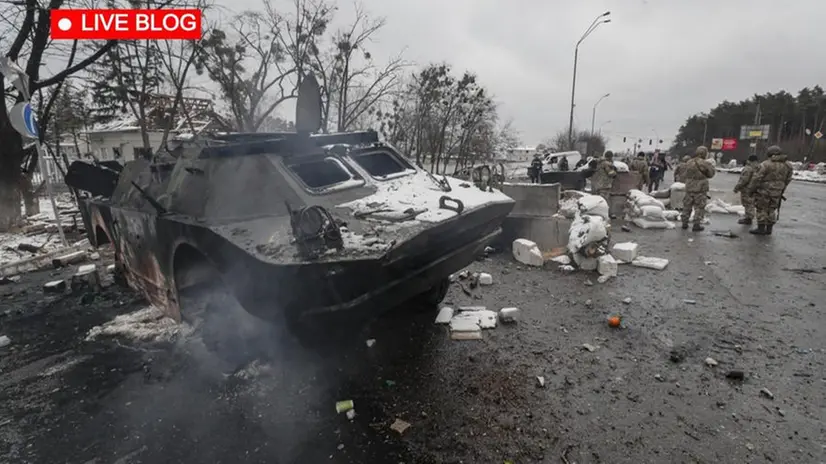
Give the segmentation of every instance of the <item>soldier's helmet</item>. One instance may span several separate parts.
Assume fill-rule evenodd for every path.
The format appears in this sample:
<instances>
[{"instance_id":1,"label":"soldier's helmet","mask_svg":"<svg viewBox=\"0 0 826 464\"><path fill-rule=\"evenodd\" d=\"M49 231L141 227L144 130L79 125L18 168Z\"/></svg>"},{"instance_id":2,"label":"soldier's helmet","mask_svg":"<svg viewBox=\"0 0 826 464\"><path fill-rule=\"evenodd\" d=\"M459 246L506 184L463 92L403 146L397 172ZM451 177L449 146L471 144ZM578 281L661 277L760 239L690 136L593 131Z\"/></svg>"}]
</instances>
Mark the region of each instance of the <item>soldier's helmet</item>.
<instances>
[{"instance_id":1,"label":"soldier's helmet","mask_svg":"<svg viewBox=\"0 0 826 464\"><path fill-rule=\"evenodd\" d=\"M695 152L695 156L705 158L708 154L708 149L704 146L698 146Z\"/></svg>"},{"instance_id":2,"label":"soldier's helmet","mask_svg":"<svg viewBox=\"0 0 826 464\"><path fill-rule=\"evenodd\" d=\"M683 162L686 162L690 160L690 156L689 155L685 155L682 159Z\"/></svg>"},{"instance_id":3,"label":"soldier's helmet","mask_svg":"<svg viewBox=\"0 0 826 464\"><path fill-rule=\"evenodd\" d=\"M609 150L604 153L604 157L607 159L613 159L613 152Z\"/></svg>"},{"instance_id":4,"label":"soldier's helmet","mask_svg":"<svg viewBox=\"0 0 826 464\"><path fill-rule=\"evenodd\" d=\"M767 153L768 156L778 155L782 154L782 150L779 146L775 145L768 148Z\"/></svg>"}]
</instances>

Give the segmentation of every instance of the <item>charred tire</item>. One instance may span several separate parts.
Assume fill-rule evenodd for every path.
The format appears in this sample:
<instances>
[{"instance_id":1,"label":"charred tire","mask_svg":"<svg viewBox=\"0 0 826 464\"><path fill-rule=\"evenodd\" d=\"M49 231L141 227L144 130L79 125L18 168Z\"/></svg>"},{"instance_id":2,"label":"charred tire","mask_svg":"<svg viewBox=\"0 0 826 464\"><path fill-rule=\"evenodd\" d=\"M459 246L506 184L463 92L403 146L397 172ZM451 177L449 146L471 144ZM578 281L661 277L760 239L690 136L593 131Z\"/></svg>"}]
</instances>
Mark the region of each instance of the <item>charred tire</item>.
<instances>
[{"instance_id":1,"label":"charred tire","mask_svg":"<svg viewBox=\"0 0 826 464\"><path fill-rule=\"evenodd\" d=\"M422 309L429 310L433 309L444 300L449 290L451 283L450 279L446 278L429 290L416 297L415 302L425 307Z\"/></svg>"}]
</instances>

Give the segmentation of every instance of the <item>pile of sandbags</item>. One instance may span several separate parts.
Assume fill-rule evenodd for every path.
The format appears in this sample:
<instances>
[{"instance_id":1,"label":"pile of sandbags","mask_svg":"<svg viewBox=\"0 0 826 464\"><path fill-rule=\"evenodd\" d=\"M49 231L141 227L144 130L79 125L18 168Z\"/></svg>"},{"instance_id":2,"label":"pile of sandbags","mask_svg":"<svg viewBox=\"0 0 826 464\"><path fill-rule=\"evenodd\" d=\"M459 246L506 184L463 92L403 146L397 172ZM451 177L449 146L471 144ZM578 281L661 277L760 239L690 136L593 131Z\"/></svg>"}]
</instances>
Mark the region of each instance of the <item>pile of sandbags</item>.
<instances>
[{"instance_id":1,"label":"pile of sandbags","mask_svg":"<svg viewBox=\"0 0 826 464\"><path fill-rule=\"evenodd\" d=\"M588 194L580 191L572 190L562 191L560 197L560 201L558 214L568 219L574 219L579 209L579 199L585 196L591 196Z\"/></svg>"},{"instance_id":2,"label":"pile of sandbags","mask_svg":"<svg viewBox=\"0 0 826 464\"><path fill-rule=\"evenodd\" d=\"M607 202L603 197L596 195L584 194L577 199L577 207L578 211L581 215L598 216L602 218L606 221L610 221L609 210L609 206Z\"/></svg>"},{"instance_id":3,"label":"pile of sandbags","mask_svg":"<svg viewBox=\"0 0 826 464\"><path fill-rule=\"evenodd\" d=\"M626 209L627 215L626 220L632 222L639 227L645 229L672 229L676 226L665 217L665 205L659 200L639 190L633 189L627 193L627 202Z\"/></svg>"},{"instance_id":4,"label":"pile of sandbags","mask_svg":"<svg viewBox=\"0 0 826 464\"><path fill-rule=\"evenodd\" d=\"M610 236L610 224L606 217L600 214L588 214L578 210L569 231L569 238L567 247L573 261L580 269L592 271L597 270L603 260L603 256L607 255ZM583 197L580 201L580 210L589 209L602 213L604 208L607 212L607 205L604 199L597 197L603 203L594 205L589 203L588 198ZM592 199L590 203L599 203Z\"/></svg>"}]
</instances>

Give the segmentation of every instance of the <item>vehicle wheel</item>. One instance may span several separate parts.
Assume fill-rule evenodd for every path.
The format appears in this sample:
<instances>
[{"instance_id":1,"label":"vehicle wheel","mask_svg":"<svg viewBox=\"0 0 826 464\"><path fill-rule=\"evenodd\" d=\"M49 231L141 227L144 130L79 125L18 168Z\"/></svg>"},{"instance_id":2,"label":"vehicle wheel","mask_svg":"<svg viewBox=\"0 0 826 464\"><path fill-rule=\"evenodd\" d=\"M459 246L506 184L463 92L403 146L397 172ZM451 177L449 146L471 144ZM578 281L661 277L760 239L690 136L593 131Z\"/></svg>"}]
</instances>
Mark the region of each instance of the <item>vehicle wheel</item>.
<instances>
[{"instance_id":1,"label":"vehicle wheel","mask_svg":"<svg viewBox=\"0 0 826 464\"><path fill-rule=\"evenodd\" d=\"M451 284L450 278L446 278L429 290L419 295L416 299L417 302L424 306L428 310L432 309L443 301L447 294Z\"/></svg>"}]
</instances>

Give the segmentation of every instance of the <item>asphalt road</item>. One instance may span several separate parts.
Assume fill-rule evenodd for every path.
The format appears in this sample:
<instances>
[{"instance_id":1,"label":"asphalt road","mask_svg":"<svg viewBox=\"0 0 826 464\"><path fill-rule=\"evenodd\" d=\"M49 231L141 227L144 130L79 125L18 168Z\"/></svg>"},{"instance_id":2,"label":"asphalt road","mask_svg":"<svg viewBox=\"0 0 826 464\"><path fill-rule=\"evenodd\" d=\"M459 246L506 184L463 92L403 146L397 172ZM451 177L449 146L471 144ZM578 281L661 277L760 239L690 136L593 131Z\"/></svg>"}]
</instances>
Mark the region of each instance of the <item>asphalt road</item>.
<instances>
[{"instance_id":1,"label":"asphalt road","mask_svg":"<svg viewBox=\"0 0 826 464\"><path fill-rule=\"evenodd\" d=\"M83 341L91 327L144 306L138 298L112 287L94 298L44 297L38 289L51 273L26 274L20 283L1 287L0 333L10 335L14 344L0 350L0 462L19 463L318 463L392 463L575 462L579 463L742 462L826 462L826 372L823 353L826 348L826 245L820 232L826 227L826 185L792 183L773 237L752 237L734 216L712 215L712 225L702 234L679 230L614 232L613 242L637 240L644 254L672 260L663 272L622 266L619 277L601 285L592 274L520 267L505 252L475 263L470 269L492 273L495 285L474 290L470 297L454 285L446 301L455 305L518 306L522 320L487 331L481 341L451 341L445 327L433 325L433 314L408 306L351 335L352 343L312 353L285 341L274 342L271 354L236 373L223 372L188 344L142 344L124 339ZM711 194L728 200L737 175L718 174ZM353 399L357 416L351 421L335 411L335 401ZM609 314L622 314L625 329L610 329L605 322ZM396 418L412 424L402 435L389 428ZM729 381L724 374L735 369L745 372L745 381ZM739 238L714 236L717 229L734 231ZM720 363L715 368L704 365L707 356ZM545 377L545 387L537 387L536 375ZM775 399L760 393L766 387Z\"/></svg>"}]
</instances>

